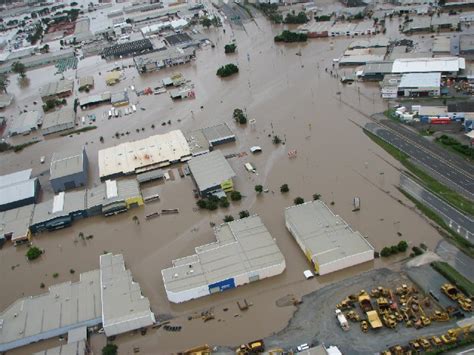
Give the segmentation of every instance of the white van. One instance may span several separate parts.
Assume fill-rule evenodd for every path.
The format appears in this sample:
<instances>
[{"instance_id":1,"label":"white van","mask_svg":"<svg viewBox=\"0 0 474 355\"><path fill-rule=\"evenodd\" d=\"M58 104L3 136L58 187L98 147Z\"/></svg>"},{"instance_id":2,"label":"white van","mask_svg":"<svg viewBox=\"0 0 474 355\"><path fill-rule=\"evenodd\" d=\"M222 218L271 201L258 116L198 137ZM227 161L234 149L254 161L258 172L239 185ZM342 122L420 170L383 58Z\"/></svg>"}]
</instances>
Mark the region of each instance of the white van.
<instances>
[{"instance_id":1,"label":"white van","mask_svg":"<svg viewBox=\"0 0 474 355\"><path fill-rule=\"evenodd\" d=\"M247 170L247 171L251 172L256 173L256 170L254 166L250 163L245 163L245 167Z\"/></svg>"}]
</instances>

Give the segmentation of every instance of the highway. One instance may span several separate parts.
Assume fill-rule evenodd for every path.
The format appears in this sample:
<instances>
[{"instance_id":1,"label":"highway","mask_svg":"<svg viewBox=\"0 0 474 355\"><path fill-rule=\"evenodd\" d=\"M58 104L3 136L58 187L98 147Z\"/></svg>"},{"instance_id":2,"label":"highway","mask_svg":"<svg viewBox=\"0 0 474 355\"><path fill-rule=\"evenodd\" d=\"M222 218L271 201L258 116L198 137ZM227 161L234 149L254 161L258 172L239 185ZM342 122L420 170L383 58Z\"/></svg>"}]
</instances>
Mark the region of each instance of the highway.
<instances>
[{"instance_id":1,"label":"highway","mask_svg":"<svg viewBox=\"0 0 474 355\"><path fill-rule=\"evenodd\" d=\"M365 128L406 154L412 159L418 162L431 171L430 175L439 176L450 186L454 188L470 199L474 199L474 181L472 176L465 171L459 169L448 161L437 155L432 154L432 152L426 150L406 137L388 128L375 123L366 123Z\"/></svg>"},{"instance_id":2,"label":"highway","mask_svg":"<svg viewBox=\"0 0 474 355\"><path fill-rule=\"evenodd\" d=\"M474 243L474 221L471 217L467 216L450 205L402 173L400 177L400 187L405 191L438 214L452 230L464 237L472 243Z\"/></svg>"},{"instance_id":3,"label":"highway","mask_svg":"<svg viewBox=\"0 0 474 355\"><path fill-rule=\"evenodd\" d=\"M437 246L435 252L465 277L474 283L474 260L462 252L455 246L444 240L441 240Z\"/></svg>"}]
</instances>

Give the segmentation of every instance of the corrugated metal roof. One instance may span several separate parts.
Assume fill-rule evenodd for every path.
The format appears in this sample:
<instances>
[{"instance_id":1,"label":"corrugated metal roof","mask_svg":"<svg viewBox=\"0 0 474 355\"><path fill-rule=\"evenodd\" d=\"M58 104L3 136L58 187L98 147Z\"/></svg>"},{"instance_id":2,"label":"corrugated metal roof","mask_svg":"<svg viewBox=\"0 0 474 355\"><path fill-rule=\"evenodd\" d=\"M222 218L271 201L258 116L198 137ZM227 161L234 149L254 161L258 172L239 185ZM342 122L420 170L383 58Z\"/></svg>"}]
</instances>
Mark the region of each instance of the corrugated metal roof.
<instances>
[{"instance_id":1,"label":"corrugated metal roof","mask_svg":"<svg viewBox=\"0 0 474 355\"><path fill-rule=\"evenodd\" d=\"M50 96L61 94L70 91L72 91L74 86L74 81L72 80L65 79L49 83L41 88L40 91L41 97Z\"/></svg>"},{"instance_id":2,"label":"corrugated metal roof","mask_svg":"<svg viewBox=\"0 0 474 355\"><path fill-rule=\"evenodd\" d=\"M18 238L26 236L28 232L29 226L30 226L34 208L34 204L24 206L6 211L0 212L0 236L6 234L12 233L11 239L14 241Z\"/></svg>"},{"instance_id":3,"label":"corrugated metal roof","mask_svg":"<svg viewBox=\"0 0 474 355\"><path fill-rule=\"evenodd\" d=\"M172 292L180 292L207 285L243 274L250 274L275 265L285 264L285 258L259 216L255 215L249 217L220 225L214 229L217 241L196 248L196 254L173 261L173 267L162 270L165 289Z\"/></svg>"},{"instance_id":4,"label":"corrugated metal roof","mask_svg":"<svg viewBox=\"0 0 474 355\"><path fill-rule=\"evenodd\" d=\"M24 181L19 181L18 183L5 186L0 188L0 205L5 205L17 201L28 199L34 197L36 192L36 185L39 179L36 178Z\"/></svg>"},{"instance_id":5,"label":"corrugated metal roof","mask_svg":"<svg viewBox=\"0 0 474 355\"><path fill-rule=\"evenodd\" d=\"M12 123L9 128L9 135L16 134L20 135L26 133L27 133L33 130L37 129L39 123L41 123L42 117L42 113L38 111L30 111L21 113L18 117L14 118Z\"/></svg>"},{"instance_id":6,"label":"corrugated metal roof","mask_svg":"<svg viewBox=\"0 0 474 355\"><path fill-rule=\"evenodd\" d=\"M83 172L84 168L84 160L85 150L83 147L80 151L76 152L60 152L54 153L51 161L50 170L50 180L67 176L78 173Z\"/></svg>"},{"instance_id":7,"label":"corrugated metal roof","mask_svg":"<svg viewBox=\"0 0 474 355\"><path fill-rule=\"evenodd\" d=\"M403 74L399 86L401 88L432 88L436 87L439 88L441 84L441 73L406 73L408 74Z\"/></svg>"},{"instance_id":8,"label":"corrugated metal roof","mask_svg":"<svg viewBox=\"0 0 474 355\"><path fill-rule=\"evenodd\" d=\"M216 150L209 153L192 158L188 164L191 172L200 191L204 191L208 189L219 185L226 180L235 177L235 173L220 150Z\"/></svg>"},{"instance_id":9,"label":"corrugated metal roof","mask_svg":"<svg viewBox=\"0 0 474 355\"><path fill-rule=\"evenodd\" d=\"M225 121L224 123L219 124L214 126L203 128L202 131L204 135L208 141L211 146L213 142L216 142L222 140L231 138L235 138L235 135L231 130Z\"/></svg>"},{"instance_id":10,"label":"corrugated metal roof","mask_svg":"<svg viewBox=\"0 0 474 355\"><path fill-rule=\"evenodd\" d=\"M285 211L285 220L287 224L291 226L292 231L304 245L306 249L302 252L311 252L311 257L320 265L327 264L346 257L374 249L364 237L358 232L354 232L346 222L340 217L336 215L321 201L311 201L306 203L286 208Z\"/></svg>"},{"instance_id":11,"label":"corrugated metal roof","mask_svg":"<svg viewBox=\"0 0 474 355\"><path fill-rule=\"evenodd\" d=\"M464 58L452 57L441 57L437 58L411 58L395 59L393 64L392 71L394 73L398 73L435 72L457 72L461 69L465 69L465 62Z\"/></svg>"},{"instance_id":12,"label":"corrugated metal roof","mask_svg":"<svg viewBox=\"0 0 474 355\"><path fill-rule=\"evenodd\" d=\"M46 130L51 128L65 124L69 124L73 126L75 123L75 115L73 109L69 107L65 107L61 109L45 115L42 126L42 130Z\"/></svg>"},{"instance_id":13,"label":"corrugated metal roof","mask_svg":"<svg viewBox=\"0 0 474 355\"><path fill-rule=\"evenodd\" d=\"M22 181L25 181L30 179L32 171L32 169L24 169L26 170L19 171L1 176L0 177L0 188L6 186L18 183Z\"/></svg>"}]
</instances>

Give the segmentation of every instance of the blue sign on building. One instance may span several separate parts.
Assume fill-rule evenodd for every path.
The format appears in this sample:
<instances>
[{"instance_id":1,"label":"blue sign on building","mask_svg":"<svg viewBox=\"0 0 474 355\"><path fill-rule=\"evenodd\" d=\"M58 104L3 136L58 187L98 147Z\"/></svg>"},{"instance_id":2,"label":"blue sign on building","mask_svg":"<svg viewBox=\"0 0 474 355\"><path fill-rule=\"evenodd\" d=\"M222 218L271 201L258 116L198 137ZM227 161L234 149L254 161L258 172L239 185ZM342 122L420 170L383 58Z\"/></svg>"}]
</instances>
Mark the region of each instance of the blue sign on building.
<instances>
[{"instance_id":1,"label":"blue sign on building","mask_svg":"<svg viewBox=\"0 0 474 355\"><path fill-rule=\"evenodd\" d=\"M225 280L217 282L208 286L210 294L211 293L213 293L225 291L225 290L235 288L235 282L233 278L230 278Z\"/></svg>"}]
</instances>

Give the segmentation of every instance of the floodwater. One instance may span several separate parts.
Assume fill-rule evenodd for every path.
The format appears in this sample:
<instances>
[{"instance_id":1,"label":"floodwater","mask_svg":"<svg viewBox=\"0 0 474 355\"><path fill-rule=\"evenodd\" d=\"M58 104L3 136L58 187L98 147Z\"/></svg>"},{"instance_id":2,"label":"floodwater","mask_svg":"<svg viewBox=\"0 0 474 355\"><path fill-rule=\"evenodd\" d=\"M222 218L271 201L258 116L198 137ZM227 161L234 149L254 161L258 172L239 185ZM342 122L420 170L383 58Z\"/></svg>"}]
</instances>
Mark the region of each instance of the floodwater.
<instances>
[{"instance_id":1,"label":"floodwater","mask_svg":"<svg viewBox=\"0 0 474 355\"><path fill-rule=\"evenodd\" d=\"M264 153L229 159L237 175L235 186L245 197L242 201L213 213L196 210L191 178L180 179L175 170L176 180L150 185L161 195L161 200L111 218L95 217L76 222L71 228L35 236L32 242L47 251L39 260L28 264L24 257L25 247L6 246L1 250L0 265L2 284L0 307L4 308L18 297L41 293L40 283L50 284L78 279L78 274L98 267L98 256L105 251L124 254L125 261L156 314L177 317L171 323L184 326L181 332L171 333L161 330L152 330L145 336L129 334L116 339L122 353L130 353L138 345L144 354L176 352L203 343L232 346L266 336L283 328L291 316L294 307L277 307L274 301L290 293L300 296L323 286L384 265L398 270L400 257L368 263L309 281L304 280L303 271L310 266L284 225L283 211L298 195L308 200L317 192L327 204L353 227L367 237L377 250L405 238L412 246L423 242L432 249L441 238L436 231L407 205L411 205L396 189L399 180L398 163L369 139L358 126L367 122L367 116L386 107L379 97L377 85L356 84L346 87L328 73L334 58L339 57L351 40L346 38L313 40L301 45L275 45L272 37L281 30L260 17L240 30L225 25L226 33L212 29L206 32L217 45L199 50L194 63L139 77L134 68L125 70L126 80L111 89L120 90L133 83L138 90L158 85L162 78L177 70L195 84L196 99L173 103L168 95L132 97L140 109L135 114L109 120L101 117L107 106L84 112L96 114L98 129L72 137L53 137L25 149L22 153L1 155L1 174L32 166L35 175L44 172L54 151L77 148L86 143L90 162L90 187L98 183L97 149L175 129L190 130L226 121L237 134L237 143L218 147L226 153L248 152L249 146L260 145ZM195 247L215 240L209 222L220 223L225 214L237 215L243 209L259 214L285 256L288 269L281 275L233 290L177 305L167 301L160 270L171 265L171 260L192 254ZM29 103L37 94L37 87L53 78L54 69L49 68L27 72L32 84L20 92L13 77L10 90ZM80 62L77 76L94 74L96 86L92 93L104 91L103 74L115 65L93 57ZM220 79L214 74L219 66L231 62L239 64L240 74L227 79ZM245 109L250 119L256 119L255 126L238 127L232 120L233 108ZM200 319L188 321L187 317L212 307L217 319L204 323ZM179 208L180 214L163 216L146 221L144 216L162 208ZM226 56L222 47L235 37L239 53ZM244 298L254 305L247 311L239 312L235 301ZM41 178L45 199L52 195L46 172ZM361 200L361 211L352 213L352 200L357 195ZM243 164L249 161L257 167L258 174L247 173ZM286 144L274 146L269 135L278 134ZM256 197L255 184L261 184L270 191ZM278 189L285 182L291 191L283 196ZM112 138L116 131L131 133L119 139ZM80 232L94 237L85 241L77 237ZM41 155L48 156L45 166L38 163ZM291 160L287 153L296 149L297 157ZM19 354L29 352L28 347L11 353ZM140 217L138 226L131 220L134 215ZM93 342L93 350L99 352L100 346ZM102 144L98 141L101 135L106 141ZM52 276L54 272L60 273L56 280ZM171 125L160 125L170 119Z\"/></svg>"}]
</instances>

